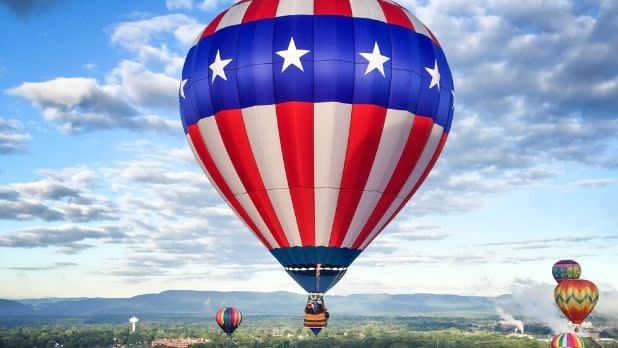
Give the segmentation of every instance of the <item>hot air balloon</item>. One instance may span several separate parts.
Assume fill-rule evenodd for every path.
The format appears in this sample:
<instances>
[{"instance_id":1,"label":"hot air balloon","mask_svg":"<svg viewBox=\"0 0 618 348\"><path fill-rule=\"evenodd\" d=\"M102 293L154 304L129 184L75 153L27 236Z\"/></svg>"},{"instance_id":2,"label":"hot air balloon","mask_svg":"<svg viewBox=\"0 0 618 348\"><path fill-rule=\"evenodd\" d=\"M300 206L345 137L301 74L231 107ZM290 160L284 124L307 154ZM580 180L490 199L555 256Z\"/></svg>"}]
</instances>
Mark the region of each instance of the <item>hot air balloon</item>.
<instances>
[{"instance_id":1,"label":"hot air balloon","mask_svg":"<svg viewBox=\"0 0 618 348\"><path fill-rule=\"evenodd\" d=\"M578 325L582 323L595 307L599 297L598 289L595 284L587 280L579 279L564 280L557 285L554 291L554 297L558 306L565 315L573 324Z\"/></svg>"},{"instance_id":2,"label":"hot air balloon","mask_svg":"<svg viewBox=\"0 0 618 348\"><path fill-rule=\"evenodd\" d=\"M224 332L229 336L234 332L241 323L242 319L242 314L238 309L231 307L226 307L218 310L215 317L217 323Z\"/></svg>"},{"instance_id":3,"label":"hot air balloon","mask_svg":"<svg viewBox=\"0 0 618 348\"><path fill-rule=\"evenodd\" d=\"M563 333L555 336L551 343L551 348L581 348L585 347L583 341L576 335L572 333Z\"/></svg>"},{"instance_id":4,"label":"hot air balloon","mask_svg":"<svg viewBox=\"0 0 618 348\"><path fill-rule=\"evenodd\" d=\"M562 260L555 263L552 268L552 274L555 280L559 283L564 280L569 279L579 279L581 272L581 268L579 264L575 261L571 260Z\"/></svg>"},{"instance_id":5,"label":"hot air balloon","mask_svg":"<svg viewBox=\"0 0 618 348\"><path fill-rule=\"evenodd\" d=\"M454 94L453 79L443 50L433 33L410 12L391 0L243 0L221 13L198 35L185 60L179 92L180 110L183 127L194 156L216 190L294 280L308 293L321 296L338 282L355 259L397 215L420 187L436 162L445 144L454 112Z\"/></svg>"}]
</instances>

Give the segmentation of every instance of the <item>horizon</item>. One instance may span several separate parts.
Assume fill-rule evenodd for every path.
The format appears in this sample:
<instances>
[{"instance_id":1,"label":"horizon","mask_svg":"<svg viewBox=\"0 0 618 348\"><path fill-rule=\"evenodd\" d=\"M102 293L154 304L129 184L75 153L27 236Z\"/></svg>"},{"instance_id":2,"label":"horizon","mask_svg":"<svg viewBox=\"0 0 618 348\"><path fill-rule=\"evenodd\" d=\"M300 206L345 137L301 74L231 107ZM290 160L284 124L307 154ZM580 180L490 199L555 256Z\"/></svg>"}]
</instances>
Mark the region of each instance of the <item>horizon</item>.
<instances>
[{"instance_id":1,"label":"horizon","mask_svg":"<svg viewBox=\"0 0 618 348\"><path fill-rule=\"evenodd\" d=\"M170 289L168 290L164 290L160 292L150 293L150 292L133 295L125 297L102 297L98 296L94 297L81 296L75 297L52 297L48 296L42 297L25 298L21 297L10 298L8 297L0 298L1 299L13 301L28 300L51 299L94 299L98 298L105 299L128 299L144 295L158 295L167 292L204 292L227 293L250 293L271 294L280 292L304 296L307 294L302 292L280 291L262 291L256 290L252 291L248 290L228 290L224 291L218 290L206 290L184 289ZM425 295L448 296L473 297L494 298L513 295L512 294L506 293L494 296L471 295L442 293L353 293L349 294L328 294L327 297L341 297L361 295L387 295L391 296L406 295Z\"/></svg>"},{"instance_id":2,"label":"horizon","mask_svg":"<svg viewBox=\"0 0 618 348\"><path fill-rule=\"evenodd\" d=\"M0 42L0 217L0 298L125 298L162 292L167 287L186 289L210 287L218 291L303 292L218 195L194 159L179 120L178 97L182 64L195 37L215 16L234 2L222 0L166 0L100 4L66 0L43 6L36 1L21 5L10 1L0 1L0 30L8 34ZM529 5L526 9L485 0L474 4L407 0L399 1L432 30L444 48L455 82L455 117L443 154L422 187L398 216L358 258L328 295L365 294L434 294L491 297L517 292L523 287L553 286L552 265L560 259L576 259L582 267L582 278L596 282L603 297L618 290L618 216L615 212L618 183L618 42L615 36L618 2L609 0L573 1Z\"/></svg>"}]
</instances>

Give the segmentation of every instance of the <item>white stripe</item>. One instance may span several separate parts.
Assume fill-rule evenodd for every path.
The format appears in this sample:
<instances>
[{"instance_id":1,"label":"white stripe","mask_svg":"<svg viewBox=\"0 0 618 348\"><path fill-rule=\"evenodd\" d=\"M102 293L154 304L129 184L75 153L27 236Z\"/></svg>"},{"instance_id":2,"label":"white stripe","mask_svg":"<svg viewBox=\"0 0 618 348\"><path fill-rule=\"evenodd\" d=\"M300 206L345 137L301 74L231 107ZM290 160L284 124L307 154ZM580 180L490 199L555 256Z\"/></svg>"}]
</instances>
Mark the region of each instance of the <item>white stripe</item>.
<instances>
[{"instance_id":1,"label":"white stripe","mask_svg":"<svg viewBox=\"0 0 618 348\"><path fill-rule=\"evenodd\" d=\"M342 246L350 248L356 239L366 223L383 193L391 178L396 167L399 162L410 133L412 126L414 115L408 111L394 110L388 109L384 126L376 155L370 174L360 201L344 239Z\"/></svg>"},{"instance_id":2,"label":"white stripe","mask_svg":"<svg viewBox=\"0 0 618 348\"><path fill-rule=\"evenodd\" d=\"M232 7L226 12L217 26L216 31L234 25L241 24L242 20L247 9L251 2L247 1L236 5Z\"/></svg>"},{"instance_id":3,"label":"white stripe","mask_svg":"<svg viewBox=\"0 0 618 348\"><path fill-rule=\"evenodd\" d=\"M434 124L429 137L417 164L413 170L410 176L389 208L369 235L363 242L360 248L361 250L367 247L368 244L374 237L384 226L404 200L406 196L408 196L422 175L434 154L438 146L443 133L443 127L437 124Z\"/></svg>"},{"instance_id":4,"label":"white stripe","mask_svg":"<svg viewBox=\"0 0 618 348\"><path fill-rule=\"evenodd\" d=\"M348 140L352 106L347 104L328 102L328 103L314 103L314 158L315 214L315 246L328 246L338 199Z\"/></svg>"},{"instance_id":5,"label":"white stripe","mask_svg":"<svg viewBox=\"0 0 618 348\"><path fill-rule=\"evenodd\" d=\"M406 14L411 21L415 31L428 37L431 39L431 37L428 30L424 24L413 14L407 10L403 9Z\"/></svg>"},{"instance_id":6,"label":"white stripe","mask_svg":"<svg viewBox=\"0 0 618 348\"><path fill-rule=\"evenodd\" d=\"M214 117L205 117L197 122L206 146L207 147L215 165L218 169L229 188L236 197L243 208L262 234L272 247L280 247L267 227L247 193L232 163L228 153L225 147Z\"/></svg>"},{"instance_id":7,"label":"white stripe","mask_svg":"<svg viewBox=\"0 0 618 348\"><path fill-rule=\"evenodd\" d=\"M276 13L276 17L286 16L291 15L314 15L314 0L280 0Z\"/></svg>"},{"instance_id":8,"label":"white stripe","mask_svg":"<svg viewBox=\"0 0 618 348\"><path fill-rule=\"evenodd\" d=\"M353 17L362 18L367 18L381 21L386 23L386 18L382 8L377 0L350 0L350 3Z\"/></svg>"},{"instance_id":9,"label":"white stripe","mask_svg":"<svg viewBox=\"0 0 618 348\"><path fill-rule=\"evenodd\" d=\"M211 184L222 198L227 202L229 203L228 200L219 188L206 168L199 155L191 138L189 134L186 134L191 150L199 165L205 174L208 178Z\"/></svg>"},{"instance_id":10,"label":"white stripe","mask_svg":"<svg viewBox=\"0 0 618 348\"><path fill-rule=\"evenodd\" d=\"M301 240L293 204L289 189L280 141L277 120L276 108L273 104L246 108L242 110L243 117L251 148L268 195L290 246L302 246Z\"/></svg>"}]
</instances>

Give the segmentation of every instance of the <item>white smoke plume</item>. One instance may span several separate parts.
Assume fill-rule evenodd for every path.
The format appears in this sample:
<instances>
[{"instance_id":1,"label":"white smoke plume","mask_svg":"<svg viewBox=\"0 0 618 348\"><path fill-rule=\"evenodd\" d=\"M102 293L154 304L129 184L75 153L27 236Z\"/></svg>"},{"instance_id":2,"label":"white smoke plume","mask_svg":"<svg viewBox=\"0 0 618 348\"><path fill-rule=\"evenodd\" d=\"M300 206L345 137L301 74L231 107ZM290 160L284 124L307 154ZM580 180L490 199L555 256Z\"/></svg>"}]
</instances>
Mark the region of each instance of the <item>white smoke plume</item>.
<instances>
[{"instance_id":1,"label":"white smoke plume","mask_svg":"<svg viewBox=\"0 0 618 348\"><path fill-rule=\"evenodd\" d=\"M134 333L136 328L136 323L140 320L137 317L133 316L133 317L129 319L130 324L131 322L132 328L131 333Z\"/></svg>"},{"instance_id":2,"label":"white smoke plume","mask_svg":"<svg viewBox=\"0 0 618 348\"><path fill-rule=\"evenodd\" d=\"M513 300L518 307L520 307L521 313L524 316L546 324L556 333L572 331L569 327L569 320L565 318L556 304L553 296L555 285L546 283L540 283L529 280L517 279L511 287L511 292Z\"/></svg>"},{"instance_id":3,"label":"white smoke plume","mask_svg":"<svg viewBox=\"0 0 618 348\"><path fill-rule=\"evenodd\" d=\"M603 284L598 284L599 292L599 299L596 307L595 308L594 313L614 318L618 318L618 291L610 286Z\"/></svg>"},{"instance_id":4,"label":"white smoke plume","mask_svg":"<svg viewBox=\"0 0 618 348\"><path fill-rule=\"evenodd\" d=\"M519 332L523 334L524 332L524 325L523 321L519 320L517 320L511 315L505 312L502 308L496 306L496 310L501 319L500 324L504 326L508 326L515 327Z\"/></svg>"}]
</instances>

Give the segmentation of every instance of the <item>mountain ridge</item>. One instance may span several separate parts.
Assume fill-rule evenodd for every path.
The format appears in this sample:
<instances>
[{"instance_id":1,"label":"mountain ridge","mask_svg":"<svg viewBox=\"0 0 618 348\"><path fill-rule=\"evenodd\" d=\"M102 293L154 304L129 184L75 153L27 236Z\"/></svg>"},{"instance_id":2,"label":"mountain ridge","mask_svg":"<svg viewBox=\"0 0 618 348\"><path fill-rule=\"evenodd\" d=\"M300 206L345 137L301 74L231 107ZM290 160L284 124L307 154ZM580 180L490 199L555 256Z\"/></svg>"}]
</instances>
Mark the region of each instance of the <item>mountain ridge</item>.
<instances>
[{"instance_id":1,"label":"mountain ridge","mask_svg":"<svg viewBox=\"0 0 618 348\"><path fill-rule=\"evenodd\" d=\"M213 312L223 306L236 306L245 314L260 315L269 315L294 313L296 309L302 309L306 302L306 295L282 291L274 292L175 290L167 290L159 293L148 293L126 298L49 298L14 300L0 300L0 316L15 315L78 316L109 315L125 315L131 313L137 315L167 314L176 315L184 314L199 315ZM417 294L370 294L326 295L325 300L330 312L342 314L384 314L391 315L447 313L494 313L496 304L507 305L511 295L489 296L473 296L446 294L415 293Z\"/></svg>"}]
</instances>

